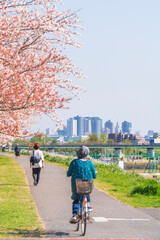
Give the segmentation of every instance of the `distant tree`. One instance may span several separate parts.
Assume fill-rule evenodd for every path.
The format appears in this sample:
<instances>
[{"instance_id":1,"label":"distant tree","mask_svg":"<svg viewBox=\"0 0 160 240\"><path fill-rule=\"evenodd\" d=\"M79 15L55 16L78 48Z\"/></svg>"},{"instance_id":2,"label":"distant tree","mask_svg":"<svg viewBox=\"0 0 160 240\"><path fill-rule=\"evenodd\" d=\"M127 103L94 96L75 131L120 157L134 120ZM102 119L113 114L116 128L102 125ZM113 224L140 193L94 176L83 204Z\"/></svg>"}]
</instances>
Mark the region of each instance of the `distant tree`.
<instances>
[{"instance_id":1,"label":"distant tree","mask_svg":"<svg viewBox=\"0 0 160 240\"><path fill-rule=\"evenodd\" d=\"M57 144L58 143L56 139L53 139L51 143L52 144Z\"/></svg>"},{"instance_id":2,"label":"distant tree","mask_svg":"<svg viewBox=\"0 0 160 240\"><path fill-rule=\"evenodd\" d=\"M101 133L100 136L100 142L104 144L107 142L107 137L106 133Z\"/></svg>"},{"instance_id":3,"label":"distant tree","mask_svg":"<svg viewBox=\"0 0 160 240\"><path fill-rule=\"evenodd\" d=\"M93 134L89 134L87 142L98 142L99 141L98 136L96 133L91 133Z\"/></svg>"},{"instance_id":4,"label":"distant tree","mask_svg":"<svg viewBox=\"0 0 160 240\"><path fill-rule=\"evenodd\" d=\"M81 144L81 139L77 139L72 141L71 140L71 144Z\"/></svg>"},{"instance_id":5,"label":"distant tree","mask_svg":"<svg viewBox=\"0 0 160 240\"><path fill-rule=\"evenodd\" d=\"M109 145L114 144L114 140L112 139L108 139L106 143Z\"/></svg>"},{"instance_id":6,"label":"distant tree","mask_svg":"<svg viewBox=\"0 0 160 240\"><path fill-rule=\"evenodd\" d=\"M133 155L134 153L134 149L132 148L125 148L125 154Z\"/></svg>"},{"instance_id":7,"label":"distant tree","mask_svg":"<svg viewBox=\"0 0 160 240\"><path fill-rule=\"evenodd\" d=\"M16 139L13 143L13 145L19 144L20 145L25 145L29 144L29 140L20 139Z\"/></svg>"},{"instance_id":8,"label":"distant tree","mask_svg":"<svg viewBox=\"0 0 160 240\"><path fill-rule=\"evenodd\" d=\"M37 142L42 145L42 144L47 145L51 144L53 140L53 139L49 137L42 133L36 133L35 136L34 136L30 139L30 143L34 143Z\"/></svg>"},{"instance_id":9,"label":"distant tree","mask_svg":"<svg viewBox=\"0 0 160 240\"><path fill-rule=\"evenodd\" d=\"M126 139L124 140L122 140L124 141L118 144L122 145L132 145L133 144L131 140L127 139ZM125 154L131 155L132 153L133 155L133 148L125 148Z\"/></svg>"},{"instance_id":10,"label":"distant tree","mask_svg":"<svg viewBox=\"0 0 160 240\"><path fill-rule=\"evenodd\" d=\"M87 142L86 139L76 139L78 140L74 140L68 143L72 144L85 144Z\"/></svg>"},{"instance_id":11,"label":"distant tree","mask_svg":"<svg viewBox=\"0 0 160 240\"><path fill-rule=\"evenodd\" d=\"M133 144L131 140L127 139L126 139L124 140L123 140L122 144L131 145Z\"/></svg>"}]
</instances>

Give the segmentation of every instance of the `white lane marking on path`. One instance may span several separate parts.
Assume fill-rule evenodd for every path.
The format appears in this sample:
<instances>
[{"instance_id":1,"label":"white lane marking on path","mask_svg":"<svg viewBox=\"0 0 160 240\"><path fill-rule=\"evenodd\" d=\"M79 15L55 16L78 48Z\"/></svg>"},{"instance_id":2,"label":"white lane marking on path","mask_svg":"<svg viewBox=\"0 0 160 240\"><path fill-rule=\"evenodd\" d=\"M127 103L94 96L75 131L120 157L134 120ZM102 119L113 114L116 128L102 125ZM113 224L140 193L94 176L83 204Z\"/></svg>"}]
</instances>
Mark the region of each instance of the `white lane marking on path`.
<instances>
[{"instance_id":1,"label":"white lane marking on path","mask_svg":"<svg viewBox=\"0 0 160 240\"><path fill-rule=\"evenodd\" d=\"M108 222L108 219L104 217L92 217L95 222Z\"/></svg>"},{"instance_id":2,"label":"white lane marking on path","mask_svg":"<svg viewBox=\"0 0 160 240\"><path fill-rule=\"evenodd\" d=\"M92 217L95 222L101 222L116 221L151 221L148 219L132 219L118 218L112 218L98 217Z\"/></svg>"}]
</instances>

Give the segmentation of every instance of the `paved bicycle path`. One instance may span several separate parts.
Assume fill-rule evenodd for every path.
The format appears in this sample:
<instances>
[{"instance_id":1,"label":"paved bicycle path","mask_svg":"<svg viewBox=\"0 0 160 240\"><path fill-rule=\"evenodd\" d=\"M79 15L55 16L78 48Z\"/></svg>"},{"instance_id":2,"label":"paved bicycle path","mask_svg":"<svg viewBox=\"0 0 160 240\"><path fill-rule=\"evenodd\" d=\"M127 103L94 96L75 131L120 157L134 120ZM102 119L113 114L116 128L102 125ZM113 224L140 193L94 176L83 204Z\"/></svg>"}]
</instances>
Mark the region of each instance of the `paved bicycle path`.
<instances>
[{"instance_id":1,"label":"paved bicycle path","mask_svg":"<svg viewBox=\"0 0 160 240\"><path fill-rule=\"evenodd\" d=\"M71 216L71 210L72 204L70 188L70 178L66 178L66 170L53 164L45 163L45 167L42 171L39 186L37 187L33 186L32 174L29 165L29 157L21 156L17 158L14 155L13 158L24 168L28 179L30 190L37 207L39 215L44 224L49 238L79 238L80 236L79 232L75 232L75 225L68 222ZM101 191L94 189L92 196L92 206L94 210L92 216L95 222L87 224L87 232L85 238L110 239L160 239L160 221L153 217L137 209L130 207L125 204L120 202Z\"/></svg>"}]
</instances>

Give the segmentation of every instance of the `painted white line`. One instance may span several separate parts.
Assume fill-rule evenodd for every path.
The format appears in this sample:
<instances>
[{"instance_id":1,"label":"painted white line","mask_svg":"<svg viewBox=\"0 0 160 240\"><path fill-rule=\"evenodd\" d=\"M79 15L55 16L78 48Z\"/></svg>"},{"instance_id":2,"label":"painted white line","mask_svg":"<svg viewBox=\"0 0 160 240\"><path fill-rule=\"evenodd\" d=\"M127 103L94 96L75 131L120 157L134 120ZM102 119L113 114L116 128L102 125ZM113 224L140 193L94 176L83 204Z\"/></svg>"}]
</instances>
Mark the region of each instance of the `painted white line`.
<instances>
[{"instance_id":1,"label":"painted white line","mask_svg":"<svg viewBox=\"0 0 160 240\"><path fill-rule=\"evenodd\" d=\"M106 218L110 221L149 221L149 219L131 219L117 218Z\"/></svg>"},{"instance_id":2,"label":"painted white line","mask_svg":"<svg viewBox=\"0 0 160 240\"><path fill-rule=\"evenodd\" d=\"M133 219L119 218L112 218L98 217L92 217L95 222L101 222L116 221L151 221L148 219Z\"/></svg>"},{"instance_id":3,"label":"painted white line","mask_svg":"<svg viewBox=\"0 0 160 240\"><path fill-rule=\"evenodd\" d=\"M92 217L95 222L108 222L108 219L104 217Z\"/></svg>"}]
</instances>

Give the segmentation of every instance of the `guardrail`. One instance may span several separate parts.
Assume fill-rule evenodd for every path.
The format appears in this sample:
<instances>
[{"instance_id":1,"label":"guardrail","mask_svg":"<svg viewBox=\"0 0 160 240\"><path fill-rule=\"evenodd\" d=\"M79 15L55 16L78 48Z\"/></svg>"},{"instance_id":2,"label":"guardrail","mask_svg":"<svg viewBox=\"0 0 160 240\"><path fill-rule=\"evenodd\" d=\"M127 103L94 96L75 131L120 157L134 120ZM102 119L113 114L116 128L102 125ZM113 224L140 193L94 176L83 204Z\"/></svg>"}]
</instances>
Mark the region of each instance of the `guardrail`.
<instances>
[{"instance_id":1,"label":"guardrail","mask_svg":"<svg viewBox=\"0 0 160 240\"><path fill-rule=\"evenodd\" d=\"M121 149L122 148L147 148L145 149L150 148L159 148L160 150L160 144L157 144L153 145L155 144L145 145L135 145L137 144L131 145L120 145L114 144L110 145L104 144L85 144L85 146L88 146L90 148L115 148L113 149L117 148ZM74 144L73 145L69 144L71 145L63 144L57 144L53 145L41 145L41 149L46 149L63 148L78 148L82 146L82 143L81 145L77 144L78 145ZM30 147L27 145L20 145L20 148L28 149ZM16 146L12 146L13 149Z\"/></svg>"}]
</instances>

